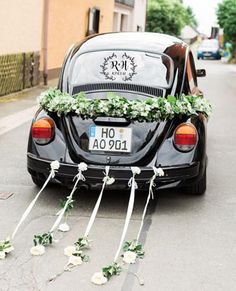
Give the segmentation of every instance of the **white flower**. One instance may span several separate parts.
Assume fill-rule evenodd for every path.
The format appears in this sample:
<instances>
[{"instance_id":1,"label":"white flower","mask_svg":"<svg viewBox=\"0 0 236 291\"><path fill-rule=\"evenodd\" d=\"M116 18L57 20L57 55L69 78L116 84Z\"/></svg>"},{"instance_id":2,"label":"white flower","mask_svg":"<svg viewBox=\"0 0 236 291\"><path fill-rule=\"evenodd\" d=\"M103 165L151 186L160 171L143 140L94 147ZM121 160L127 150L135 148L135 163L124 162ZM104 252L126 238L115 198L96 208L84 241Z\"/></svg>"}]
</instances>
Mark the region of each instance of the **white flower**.
<instances>
[{"instance_id":1,"label":"white flower","mask_svg":"<svg viewBox=\"0 0 236 291\"><path fill-rule=\"evenodd\" d=\"M69 257L73 255L73 253L77 252L76 251L76 247L74 246L67 246L64 250L64 255L68 256Z\"/></svg>"},{"instance_id":2,"label":"white flower","mask_svg":"<svg viewBox=\"0 0 236 291\"><path fill-rule=\"evenodd\" d=\"M15 247L11 246L5 249L4 250L5 253L9 253L15 249L13 248Z\"/></svg>"},{"instance_id":3,"label":"white flower","mask_svg":"<svg viewBox=\"0 0 236 291\"><path fill-rule=\"evenodd\" d=\"M75 266L83 264L82 263L82 258L79 256L75 256L73 255L69 257L68 265L70 265L70 264Z\"/></svg>"},{"instance_id":4,"label":"white flower","mask_svg":"<svg viewBox=\"0 0 236 291\"><path fill-rule=\"evenodd\" d=\"M87 169L87 164L83 162L82 162L78 165L78 169L82 171L86 171Z\"/></svg>"},{"instance_id":5,"label":"white flower","mask_svg":"<svg viewBox=\"0 0 236 291\"><path fill-rule=\"evenodd\" d=\"M123 255L123 261L128 264L132 264L135 263L136 259L137 256L135 252L131 251L126 251Z\"/></svg>"},{"instance_id":6,"label":"white flower","mask_svg":"<svg viewBox=\"0 0 236 291\"><path fill-rule=\"evenodd\" d=\"M164 170L163 172L162 168L157 168L153 167L154 173L158 176L164 176Z\"/></svg>"},{"instance_id":7,"label":"white flower","mask_svg":"<svg viewBox=\"0 0 236 291\"><path fill-rule=\"evenodd\" d=\"M112 177L107 176L103 178L103 182L107 183L106 184L106 185L110 185L114 183L115 181L116 180Z\"/></svg>"},{"instance_id":8,"label":"white flower","mask_svg":"<svg viewBox=\"0 0 236 291\"><path fill-rule=\"evenodd\" d=\"M65 223L60 224L58 228L59 231L66 232L70 230L70 229L69 225L65 222Z\"/></svg>"},{"instance_id":9,"label":"white flower","mask_svg":"<svg viewBox=\"0 0 236 291\"><path fill-rule=\"evenodd\" d=\"M50 165L52 170L58 170L60 166L59 162L56 160L52 162L51 163Z\"/></svg>"},{"instance_id":10,"label":"white flower","mask_svg":"<svg viewBox=\"0 0 236 291\"><path fill-rule=\"evenodd\" d=\"M33 247L30 249L31 254L35 256L39 256L44 254L45 252L45 247L42 245L37 245Z\"/></svg>"},{"instance_id":11,"label":"white flower","mask_svg":"<svg viewBox=\"0 0 236 291\"><path fill-rule=\"evenodd\" d=\"M131 167L131 170L133 174L140 174L141 172L140 168L138 167Z\"/></svg>"},{"instance_id":12,"label":"white flower","mask_svg":"<svg viewBox=\"0 0 236 291\"><path fill-rule=\"evenodd\" d=\"M95 272L91 279L91 282L97 285L102 285L106 283L107 282L107 278L104 276L102 272Z\"/></svg>"},{"instance_id":13,"label":"white flower","mask_svg":"<svg viewBox=\"0 0 236 291\"><path fill-rule=\"evenodd\" d=\"M4 251L0 251L0 260L1 260L5 259L6 255Z\"/></svg>"}]
</instances>

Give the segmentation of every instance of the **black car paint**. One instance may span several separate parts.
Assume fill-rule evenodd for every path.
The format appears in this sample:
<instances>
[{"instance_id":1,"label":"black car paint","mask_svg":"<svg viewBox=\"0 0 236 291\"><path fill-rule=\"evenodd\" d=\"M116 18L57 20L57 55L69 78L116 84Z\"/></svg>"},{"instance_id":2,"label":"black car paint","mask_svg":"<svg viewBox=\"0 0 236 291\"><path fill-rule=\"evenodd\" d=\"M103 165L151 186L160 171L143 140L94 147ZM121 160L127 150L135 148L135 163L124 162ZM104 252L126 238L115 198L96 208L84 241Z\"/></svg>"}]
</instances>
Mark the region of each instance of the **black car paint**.
<instances>
[{"instance_id":1,"label":"black car paint","mask_svg":"<svg viewBox=\"0 0 236 291\"><path fill-rule=\"evenodd\" d=\"M30 132L28 147L28 170L31 175L43 179L47 177L49 170L49 162L53 160L58 160L61 164L65 164L69 167L60 168L56 177L62 184L70 185L76 172L75 165L82 161L88 163L89 169L93 171L93 175L87 177L87 183L89 187L95 187L101 183L103 169L106 165L110 165L117 181L120 181L121 187L126 187L130 175L127 170L130 166L137 166L141 167L143 172L148 172L148 178L152 173L151 166L162 166L166 174L164 178L159 179L159 187L164 187L181 186L194 183L202 177L206 164L206 119L202 115L189 118L185 117L181 119L176 118L171 121L167 121L148 123L145 122L141 124L136 121L130 121L124 120L124 125L135 128L134 139L134 147L130 154L105 153L107 152L93 153L89 152L87 148L88 140L88 125L97 121L95 120L83 120L79 116L69 115L60 119L55 113L47 113L40 109L35 116L33 122L43 117L48 116L55 122L55 135L53 141L46 145L38 145L33 141ZM168 40L172 45L164 46L164 50L158 51L170 56L174 63L174 73L178 72L178 77L175 96L177 96L186 90L184 85L186 70L186 57L190 49L184 43ZM187 121L192 123L196 128L198 132L198 142L193 150L184 153L176 149L173 142L174 133L177 126L181 123ZM67 66L88 40L85 41L73 47L67 55L64 62L61 73L58 86L60 90L69 92L69 85L65 82L67 74ZM147 185L146 182L147 177L141 175L136 178L141 183ZM166 94L170 94L172 88L166 89ZM143 47L149 51L147 44L142 44ZM109 39L109 35L115 34L108 34L102 37ZM89 41L95 39L100 36L93 36ZM110 43L110 47L114 46L114 43ZM42 164L48 165L42 168ZM127 46L127 41L123 46ZM106 119L103 124L107 124ZM105 42L103 46L108 45ZM179 171L180 175L175 173ZM130 44L132 48L134 44Z\"/></svg>"}]
</instances>

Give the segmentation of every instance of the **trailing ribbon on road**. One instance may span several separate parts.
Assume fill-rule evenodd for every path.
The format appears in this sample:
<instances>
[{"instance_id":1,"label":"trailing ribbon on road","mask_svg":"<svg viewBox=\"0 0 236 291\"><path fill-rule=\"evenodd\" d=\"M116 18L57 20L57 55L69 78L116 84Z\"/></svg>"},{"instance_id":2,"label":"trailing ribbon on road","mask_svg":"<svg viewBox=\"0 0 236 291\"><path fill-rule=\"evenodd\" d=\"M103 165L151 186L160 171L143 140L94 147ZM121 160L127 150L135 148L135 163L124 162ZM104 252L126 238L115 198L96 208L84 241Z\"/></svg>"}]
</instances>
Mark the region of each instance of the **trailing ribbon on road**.
<instances>
[{"instance_id":1,"label":"trailing ribbon on road","mask_svg":"<svg viewBox=\"0 0 236 291\"><path fill-rule=\"evenodd\" d=\"M129 187L131 187L130 196L127 211L124 225L120 241L119 246L114 257L112 264L103 268L101 272L95 272L91 278L91 282L97 285L101 285L106 283L111 277L115 275L119 275L122 270L121 266L117 263L118 258L128 229L133 210L135 198L135 190L138 188L135 180L135 176L136 174L140 174L141 170L137 167L131 167L131 170L133 174L128 183Z\"/></svg>"},{"instance_id":2,"label":"trailing ribbon on road","mask_svg":"<svg viewBox=\"0 0 236 291\"><path fill-rule=\"evenodd\" d=\"M104 190L106 185L111 185L116 180L113 178L109 177L109 171L110 167L108 166L105 167L105 173L104 171L105 177L103 179L103 183L101 191L94 208L89 221L85 232L84 237L86 237L88 236L90 231L92 227L98 211L100 205Z\"/></svg>"},{"instance_id":3,"label":"trailing ribbon on road","mask_svg":"<svg viewBox=\"0 0 236 291\"><path fill-rule=\"evenodd\" d=\"M124 241L127 231L130 221L132 215L135 197L135 191L138 187L136 182L135 179L135 175L140 173L140 169L136 167L131 167L131 168L133 175L131 179L130 179L128 183L129 187L131 187L130 197L127 212L125 222L119 246L115 255L113 262L116 263Z\"/></svg>"},{"instance_id":4,"label":"trailing ribbon on road","mask_svg":"<svg viewBox=\"0 0 236 291\"><path fill-rule=\"evenodd\" d=\"M16 227L11 236L12 241L13 240L15 236L18 231L18 230L21 225L25 220L31 211L39 197L51 179L52 178L56 177L55 176L56 171L59 169L60 165L58 161L52 161L50 165L51 168L50 173L47 179L41 189L30 204L25 211L22 216Z\"/></svg>"},{"instance_id":5,"label":"trailing ribbon on road","mask_svg":"<svg viewBox=\"0 0 236 291\"><path fill-rule=\"evenodd\" d=\"M151 198L154 199L153 187L155 187L155 179L159 176L164 176L164 171L160 168L153 167L154 174L151 178L149 182L150 183L149 190L146 202L143 211L142 215L141 222L138 233L136 239L135 239L131 241L126 241L123 246L123 250L124 252L122 255L123 259L123 263L124 262L128 264L132 264L135 263L137 258L143 258L145 253L143 250L143 247L139 240L142 230L144 223L144 221L149 203ZM140 280L137 274L133 273L139 280L140 284L143 285L143 280Z\"/></svg>"},{"instance_id":6,"label":"trailing ribbon on road","mask_svg":"<svg viewBox=\"0 0 236 291\"><path fill-rule=\"evenodd\" d=\"M114 178L109 176L109 173L110 167L106 165L105 169L102 187L100 193L93 210L85 231L84 236L79 238L74 244L75 245L67 246L64 250L64 254L69 257L67 263L64 267L63 271L61 272L49 279L49 282L55 280L56 278L64 273L64 271L69 271L74 267L82 264L82 262L87 262L89 258L85 253L84 255L84 249L89 248L90 246L90 241L88 238L91 229L94 223L98 210L100 206L104 190L106 185L110 185L114 183L115 179Z\"/></svg>"},{"instance_id":7,"label":"trailing ribbon on road","mask_svg":"<svg viewBox=\"0 0 236 291\"><path fill-rule=\"evenodd\" d=\"M58 217L53 225L50 230L50 233L54 232L54 231L60 223L64 215L69 204L72 200L75 191L76 191L79 181L85 181L85 177L83 176L82 172L87 170L87 165L84 163L80 163L78 166L78 170L79 170L78 174L74 177L74 181L76 178L76 181L70 194L67 198L67 200L63 208L59 213Z\"/></svg>"},{"instance_id":8,"label":"trailing ribbon on road","mask_svg":"<svg viewBox=\"0 0 236 291\"><path fill-rule=\"evenodd\" d=\"M140 237L144 222L145 216L146 216L147 208L149 204L151 198L154 199L153 187L155 187L155 179L159 176L164 176L164 173L162 169L160 168L156 168L154 165L153 168L154 174L150 180L149 191L145 206L143 212L140 227L137 235L136 242L138 243Z\"/></svg>"},{"instance_id":9,"label":"trailing ribbon on road","mask_svg":"<svg viewBox=\"0 0 236 291\"><path fill-rule=\"evenodd\" d=\"M65 203L64 207L58 212L58 216L56 220L51 228L48 232L42 234L34 235L34 245L30 250L31 254L36 256L43 255L45 252L45 246L53 243L53 234L55 230L58 226L62 219L70 203L73 202L72 197L73 199L73 195L77 188L79 181L85 181L85 177L83 176L82 172L87 170L87 165L84 163L80 163L78 166L78 173L74 178L73 180L76 180L74 184L73 188Z\"/></svg>"},{"instance_id":10,"label":"trailing ribbon on road","mask_svg":"<svg viewBox=\"0 0 236 291\"><path fill-rule=\"evenodd\" d=\"M88 261L89 257L85 254L83 252L85 248L89 248L90 246L90 241L88 238L91 229L94 223L98 210L100 206L104 190L106 185L110 185L114 183L115 179L111 177L109 177L109 171L110 167L106 165L105 169L102 187L99 196L95 205L87 226L83 237L80 237L74 244L74 246L69 246L64 249L64 254L68 256L69 257L68 262L64 268L65 271L69 270L77 265L79 265L84 261Z\"/></svg>"}]
</instances>

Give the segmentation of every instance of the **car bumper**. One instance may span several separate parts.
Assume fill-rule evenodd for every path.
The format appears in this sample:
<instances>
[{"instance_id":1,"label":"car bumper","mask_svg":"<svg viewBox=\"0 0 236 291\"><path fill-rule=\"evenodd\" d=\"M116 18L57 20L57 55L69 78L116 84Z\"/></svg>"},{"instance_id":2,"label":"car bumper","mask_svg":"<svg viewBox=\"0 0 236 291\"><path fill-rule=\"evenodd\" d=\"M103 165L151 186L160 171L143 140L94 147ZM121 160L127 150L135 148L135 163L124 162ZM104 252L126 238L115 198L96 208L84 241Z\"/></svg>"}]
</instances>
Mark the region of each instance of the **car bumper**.
<instances>
[{"instance_id":1,"label":"car bumper","mask_svg":"<svg viewBox=\"0 0 236 291\"><path fill-rule=\"evenodd\" d=\"M193 163L175 166L161 167L165 173L163 177L157 177L155 182L156 182L158 188L165 188L174 187L181 185L187 181L192 181L199 175L200 163L198 162L193 162ZM50 170L50 166L51 160L39 158L29 153L27 154L27 165L29 173L34 176L44 179L48 177ZM95 189L101 186L105 167L104 165L88 165L88 169L84 174L86 181L80 184L86 187ZM66 186L71 187L75 176L78 172L78 165L60 162L60 167L55 176L55 182L58 182ZM109 176L114 177L116 181L110 188L120 189L121 188L128 188L128 182L132 175L130 167L118 166L110 166ZM141 173L135 177L140 189L141 188L148 188L149 180L153 175L153 171L151 167L140 167Z\"/></svg>"}]
</instances>

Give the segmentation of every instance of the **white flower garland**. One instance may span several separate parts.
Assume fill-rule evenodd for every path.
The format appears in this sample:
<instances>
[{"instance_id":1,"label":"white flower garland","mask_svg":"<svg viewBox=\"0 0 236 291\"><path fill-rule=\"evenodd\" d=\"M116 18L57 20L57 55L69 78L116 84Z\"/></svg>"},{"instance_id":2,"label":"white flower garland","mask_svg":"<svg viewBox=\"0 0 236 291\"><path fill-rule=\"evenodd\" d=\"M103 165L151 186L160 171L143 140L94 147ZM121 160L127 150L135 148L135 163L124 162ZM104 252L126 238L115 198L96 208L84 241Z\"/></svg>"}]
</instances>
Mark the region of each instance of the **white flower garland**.
<instances>
[{"instance_id":1,"label":"white flower garland","mask_svg":"<svg viewBox=\"0 0 236 291\"><path fill-rule=\"evenodd\" d=\"M204 114L208 118L212 112L212 108L208 100L199 96L194 96L182 95L178 98L170 95L165 98L161 97L151 98L147 98L144 100L128 100L127 98L121 97L112 93L107 93L107 99L104 100L100 99L88 99L85 93L80 93L74 96L71 96L67 93L63 93L57 89L49 89L49 90L41 94L38 100L40 106L48 112L55 112L58 116L65 115L69 113L73 113L81 116L84 118L95 118L99 116L122 117L132 120L145 121L150 122L160 120L170 120L177 117L196 115L200 113Z\"/></svg>"}]
</instances>

